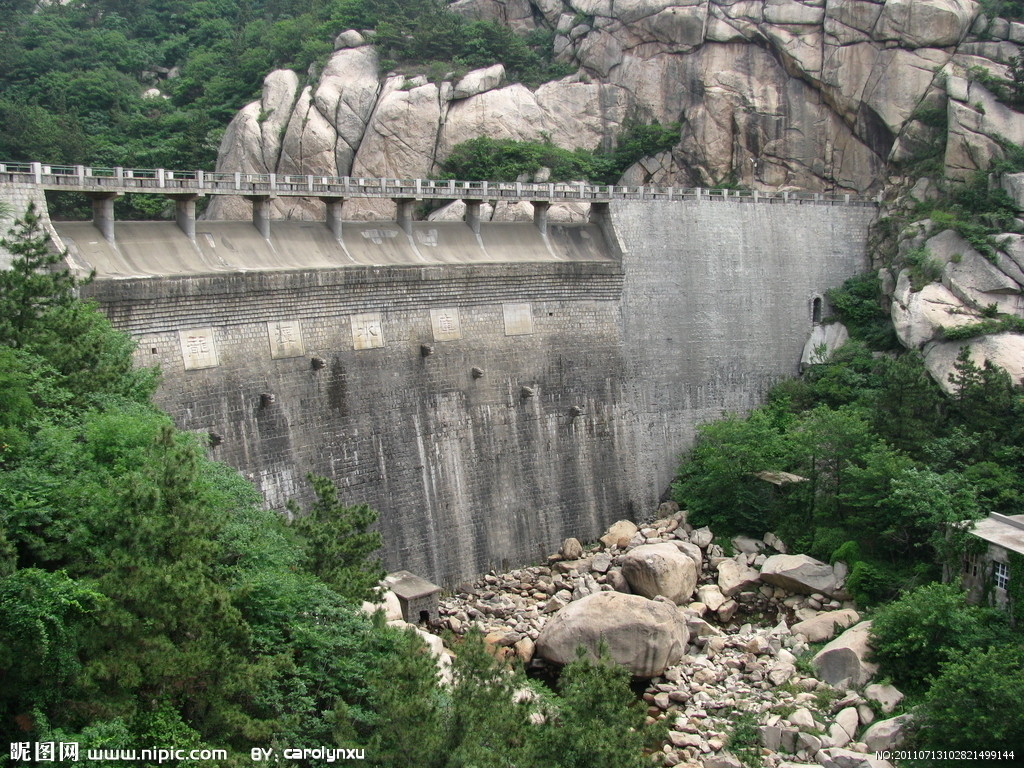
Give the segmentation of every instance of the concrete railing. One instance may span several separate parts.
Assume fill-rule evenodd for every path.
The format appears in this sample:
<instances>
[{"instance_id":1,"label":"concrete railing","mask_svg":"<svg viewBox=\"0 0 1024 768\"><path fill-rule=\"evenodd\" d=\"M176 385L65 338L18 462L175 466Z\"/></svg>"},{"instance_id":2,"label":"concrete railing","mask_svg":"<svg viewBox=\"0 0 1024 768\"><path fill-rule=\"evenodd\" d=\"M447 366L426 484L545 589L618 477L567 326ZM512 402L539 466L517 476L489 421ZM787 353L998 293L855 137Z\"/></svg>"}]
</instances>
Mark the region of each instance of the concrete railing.
<instances>
[{"instance_id":1,"label":"concrete railing","mask_svg":"<svg viewBox=\"0 0 1024 768\"><path fill-rule=\"evenodd\" d=\"M312 175L290 175L93 167L8 162L0 164L0 183L34 184L46 190L72 191L95 195L113 195L137 193L195 196L220 194L253 197L291 196L336 199L383 198L401 200L488 200L605 203L617 200L665 201L699 200L740 202L875 206L880 202L879 197L790 191L769 193L759 191L676 187L594 185L583 182L536 183L340 177Z\"/></svg>"}]
</instances>

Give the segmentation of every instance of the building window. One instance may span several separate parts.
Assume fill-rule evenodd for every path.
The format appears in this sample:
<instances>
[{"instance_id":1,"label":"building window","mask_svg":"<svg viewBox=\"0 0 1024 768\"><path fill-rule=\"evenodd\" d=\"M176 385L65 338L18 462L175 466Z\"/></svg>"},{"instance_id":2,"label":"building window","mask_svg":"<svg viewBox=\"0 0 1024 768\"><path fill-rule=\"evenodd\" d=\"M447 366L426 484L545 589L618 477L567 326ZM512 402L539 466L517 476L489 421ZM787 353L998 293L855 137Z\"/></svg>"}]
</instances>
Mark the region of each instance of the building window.
<instances>
[{"instance_id":1,"label":"building window","mask_svg":"<svg viewBox=\"0 0 1024 768\"><path fill-rule=\"evenodd\" d=\"M977 554L969 554L964 558L963 571L965 575L973 577L978 577L980 573L980 566L978 556Z\"/></svg>"},{"instance_id":2,"label":"building window","mask_svg":"<svg viewBox=\"0 0 1024 768\"><path fill-rule=\"evenodd\" d=\"M1009 582L1009 569L1007 564L1002 562L993 562L993 578L995 586L1000 589L1006 590Z\"/></svg>"}]
</instances>

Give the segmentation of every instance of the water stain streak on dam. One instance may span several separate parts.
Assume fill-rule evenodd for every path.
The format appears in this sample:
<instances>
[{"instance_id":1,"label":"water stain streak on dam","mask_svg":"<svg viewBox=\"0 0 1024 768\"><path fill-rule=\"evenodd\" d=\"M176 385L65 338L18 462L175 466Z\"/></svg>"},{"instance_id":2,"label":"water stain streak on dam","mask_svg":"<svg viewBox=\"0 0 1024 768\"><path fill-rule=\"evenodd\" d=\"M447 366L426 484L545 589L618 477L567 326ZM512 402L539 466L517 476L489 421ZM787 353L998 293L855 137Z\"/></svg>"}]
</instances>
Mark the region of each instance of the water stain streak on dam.
<instances>
[{"instance_id":1,"label":"water stain streak on dam","mask_svg":"<svg viewBox=\"0 0 1024 768\"><path fill-rule=\"evenodd\" d=\"M156 399L181 428L215 435L211 454L252 478L272 506L308 496L307 471L331 477L345 502L367 502L380 511L385 563L449 584L490 568L537 560L567 535L593 539L610 521L651 512L700 422L757 405L770 384L796 373L816 297L866 267L866 236L875 208L843 205L774 205L702 200L647 202L613 200L591 224L535 226L529 223L344 222L340 238L322 223L273 221L267 238L248 222L197 222L194 240L174 224L118 222L114 244L89 222L53 224L78 265L96 267L99 278L87 288L116 325L138 340L137 362L161 365L165 377Z\"/></svg>"}]
</instances>

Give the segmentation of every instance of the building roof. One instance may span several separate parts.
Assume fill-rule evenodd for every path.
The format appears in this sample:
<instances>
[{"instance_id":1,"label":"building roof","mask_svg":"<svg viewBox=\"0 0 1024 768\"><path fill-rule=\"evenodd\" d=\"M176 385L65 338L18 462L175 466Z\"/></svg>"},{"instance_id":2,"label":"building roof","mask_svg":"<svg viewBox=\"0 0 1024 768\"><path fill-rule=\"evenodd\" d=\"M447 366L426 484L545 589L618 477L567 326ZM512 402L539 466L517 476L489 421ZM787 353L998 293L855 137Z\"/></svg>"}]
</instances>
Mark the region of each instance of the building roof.
<instances>
[{"instance_id":1,"label":"building roof","mask_svg":"<svg viewBox=\"0 0 1024 768\"><path fill-rule=\"evenodd\" d=\"M402 570L388 574L383 581L400 599L409 600L440 592L440 587L417 576L406 570Z\"/></svg>"},{"instance_id":2,"label":"building roof","mask_svg":"<svg viewBox=\"0 0 1024 768\"><path fill-rule=\"evenodd\" d=\"M995 513L991 513L988 518L975 522L970 532L983 540L1008 550L1024 555L1024 514L1007 516Z\"/></svg>"}]
</instances>

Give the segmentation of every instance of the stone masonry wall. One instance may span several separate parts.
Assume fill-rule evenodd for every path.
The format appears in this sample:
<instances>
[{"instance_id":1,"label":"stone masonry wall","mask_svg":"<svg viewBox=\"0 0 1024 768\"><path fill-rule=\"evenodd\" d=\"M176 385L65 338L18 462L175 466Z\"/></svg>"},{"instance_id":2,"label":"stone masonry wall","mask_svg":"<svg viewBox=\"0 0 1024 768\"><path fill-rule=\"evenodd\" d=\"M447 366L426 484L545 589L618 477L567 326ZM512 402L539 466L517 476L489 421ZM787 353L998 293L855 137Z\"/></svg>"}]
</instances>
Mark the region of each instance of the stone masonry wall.
<instances>
[{"instance_id":1,"label":"stone masonry wall","mask_svg":"<svg viewBox=\"0 0 1024 768\"><path fill-rule=\"evenodd\" d=\"M597 532L624 506L623 446L615 426L615 383L622 378L619 300L623 278L618 263L356 268L319 272L293 272L95 282L89 289L115 323L138 338L140 364L160 363L165 377L157 400L182 428L218 435L212 456L237 467L255 482L271 506L282 507L288 498L308 499L307 471L331 476L347 503L367 502L380 511L386 564L447 583L496 567L537 559L568 534ZM220 366L186 370L180 330L214 350ZM354 349L354 327L366 313L379 315L383 347ZM301 355L274 359L271 340L279 322L302 344ZM529 306L533 333L506 336L505 308ZM436 340L430 310L456 314L461 339Z\"/></svg>"},{"instance_id":2,"label":"stone masonry wall","mask_svg":"<svg viewBox=\"0 0 1024 768\"><path fill-rule=\"evenodd\" d=\"M709 202L613 203L610 220L623 261L369 267L98 281L88 288L116 323L139 340L139 363L159 362L165 374L158 400L182 428L217 434L210 453L251 477L273 507L281 507L289 497L308 501L307 471L330 476L346 502L368 502L380 511L385 564L449 584L486 570L538 560L569 535L590 540L616 518L640 518L652 511L699 422L758 404L769 384L796 373L802 347L810 331L812 300L866 266L865 241L872 208Z\"/></svg>"}]
</instances>

